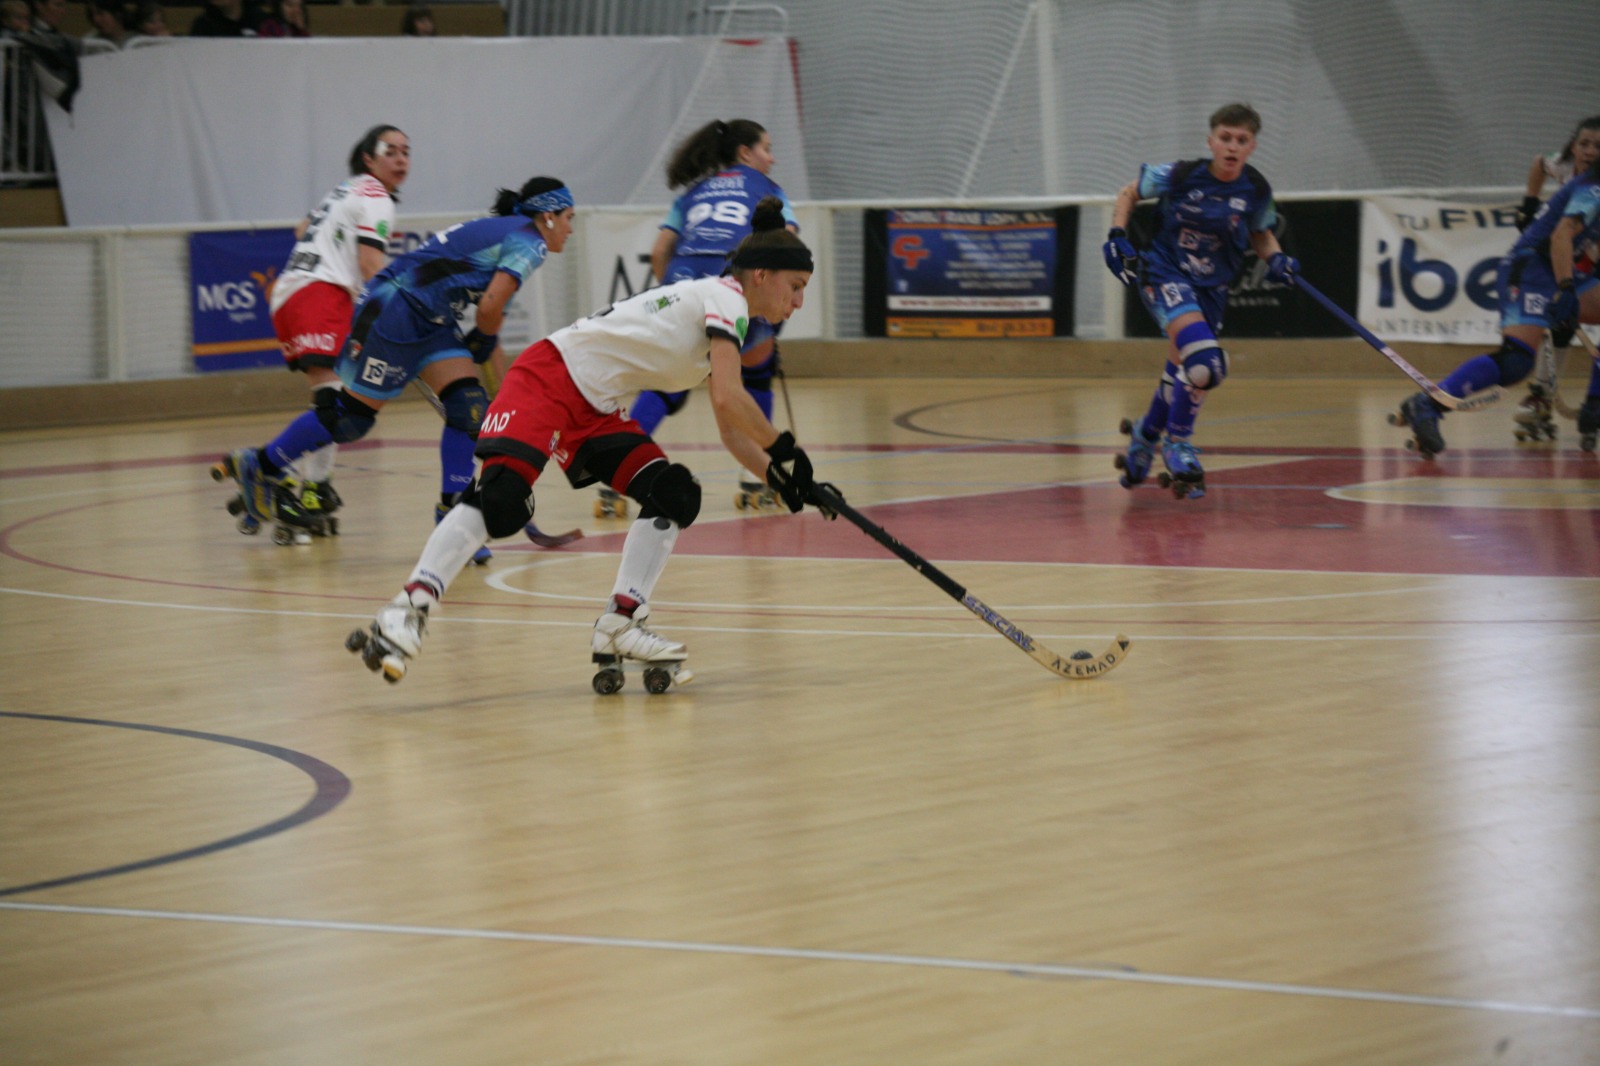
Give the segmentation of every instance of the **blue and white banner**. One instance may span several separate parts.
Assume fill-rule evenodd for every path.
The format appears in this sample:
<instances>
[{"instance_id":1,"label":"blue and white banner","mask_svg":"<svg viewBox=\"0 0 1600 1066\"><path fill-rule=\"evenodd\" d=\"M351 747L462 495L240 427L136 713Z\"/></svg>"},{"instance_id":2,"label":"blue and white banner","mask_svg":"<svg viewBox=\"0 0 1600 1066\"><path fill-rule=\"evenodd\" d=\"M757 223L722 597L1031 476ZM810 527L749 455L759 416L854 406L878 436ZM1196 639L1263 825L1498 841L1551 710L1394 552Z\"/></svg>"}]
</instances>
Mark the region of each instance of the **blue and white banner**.
<instances>
[{"instance_id":1,"label":"blue and white banner","mask_svg":"<svg viewBox=\"0 0 1600 1066\"><path fill-rule=\"evenodd\" d=\"M892 210L887 213L886 298L885 335L892 337L1047 337L1055 335L1058 249L1056 213L1050 211L931 209L927 210Z\"/></svg>"},{"instance_id":2,"label":"blue and white banner","mask_svg":"<svg viewBox=\"0 0 1600 1066\"><path fill-rule=\"evenodd\" d=\"M295 242L292 229L275 229L192 233L189 237L193 350L196 371L205 372L282 365L281 350L270 321L269 294Z\"/></svg>"},{"instance_id":3,"label":"blue and white banner","mask_svg":"<svg viewBox=\"0 0 1600 1066\"><path fill-rule=\"evenodd\" d=\"M1475 204L1415 198L1374 197L1363 202L1358 319L1384 340L1494 345L1500 336L1496 284L1497 265L1518 237L1514 222L1514 204Z\"/></svg>"}]
</instances>

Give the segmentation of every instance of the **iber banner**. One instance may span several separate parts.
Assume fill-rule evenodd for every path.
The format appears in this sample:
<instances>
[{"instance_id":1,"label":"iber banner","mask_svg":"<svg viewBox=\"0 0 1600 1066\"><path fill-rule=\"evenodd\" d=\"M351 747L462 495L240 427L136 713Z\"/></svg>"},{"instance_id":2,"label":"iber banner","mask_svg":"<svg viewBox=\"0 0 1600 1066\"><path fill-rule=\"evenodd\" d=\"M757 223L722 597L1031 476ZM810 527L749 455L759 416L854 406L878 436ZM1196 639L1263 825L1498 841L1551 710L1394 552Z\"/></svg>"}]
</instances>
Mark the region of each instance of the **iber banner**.
<instances>
[{"instance_id":1,"label":"iber banner","mask_svg":"<svg viewBox=\"0 0 1600 1066\"><path fill-rule=\"evenodd\" d=\"M1496 274L1499 262L1519 236L1514 223L1515 205L1458 203L1428 199L1375 197L1364 201L1362 211L1362 239L1358 318L1378 336L1386 340L1495 345L1499 338Z\"/></svg>"}]
</instances>

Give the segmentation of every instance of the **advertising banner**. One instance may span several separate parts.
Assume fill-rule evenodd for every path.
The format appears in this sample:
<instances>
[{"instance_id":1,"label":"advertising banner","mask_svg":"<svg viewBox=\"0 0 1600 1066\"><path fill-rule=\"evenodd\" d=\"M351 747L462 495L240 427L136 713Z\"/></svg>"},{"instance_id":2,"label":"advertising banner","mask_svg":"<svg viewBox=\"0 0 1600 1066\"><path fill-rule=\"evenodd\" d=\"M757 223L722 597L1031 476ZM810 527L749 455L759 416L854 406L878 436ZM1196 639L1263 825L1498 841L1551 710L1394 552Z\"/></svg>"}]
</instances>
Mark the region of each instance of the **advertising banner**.
<instances>
[{"instance_id":1,"label":"advertising banner","mask_svg":"<svg viewBox=\"0 0 1600 1066\"><path fill-rule=\"evenodd\" d=\"M1352 200L1324 200L1277 204L1278 222L1275 232L1284 251L1300 260L1304 275L1333 301L1346 308L1354 308L1358 288L1360 204ZM1225 336L1255 338L1307 338L1351 336L1351 332L1296 287L1266 281L1264 264L1252 253L1247 253L1245 263L1230 289L1223 323ZM1131 337L1157 337L1160 331L1140 302L1138 291L1130 287L1124 292L1125 335ZM1143 248L1159 224L1153 204L1138 207L1128 227L1136 243Z\"/></svg>"},{"instance_id":2,"label":"advertising banner","mask_svg":"<svg viewBox=\"0 0 1600 1066\"><path fill-rule=\"evenodd\" d=\"M196 371L205 372L283 365L281 353L270 319L269 294L294 244L293 230L284 229L202 232L189 235L193 352Z\"/></svg>"},{"instance_id":3,"label":"advertising banner","mask_svg":"<svg viewBox=\"0 0 1600 1066\"><path fill-rule=\"evenodd\" d=\"M1413 198L1375 198L1363 202L1358 319L1382 339L1444 343L1498 344L1500 330L1495 279L1499 261L1517 239L1513 204L1486 205Z\"/></svg>"},{"instance_id":4,"label":"advertising banner","mask_svg":"<svg viewBox=\"0 0 1600 1066\"><path fill-rule=\"evenodd\" d=\"M646 213L623 211L586 211L580 216L575 241L581 237L584 260L580 294L584 315L600 309L652 286L650 255L666 212L665 208ZM793 339L815 338L822 336L822 299L817 279L813 275L804 304L783 327L782 337ZM800 238L806 240L816 259L821 260L821 227L826 216L816 208L796 207Z\"/></svg>"},{"instance_id":5,"label":"advertising banner","mask_svg":"<svg viewBox=\"0 0 1600 1066\"><path fill-rule=\"evenodd\" d=\"M867 335L897 338L971 338L1071 336L1073 329L1073 265L1076 251L1077 207L1038 210L934 209L867 211L864 326Z\"/></svg>"}]
</instances>

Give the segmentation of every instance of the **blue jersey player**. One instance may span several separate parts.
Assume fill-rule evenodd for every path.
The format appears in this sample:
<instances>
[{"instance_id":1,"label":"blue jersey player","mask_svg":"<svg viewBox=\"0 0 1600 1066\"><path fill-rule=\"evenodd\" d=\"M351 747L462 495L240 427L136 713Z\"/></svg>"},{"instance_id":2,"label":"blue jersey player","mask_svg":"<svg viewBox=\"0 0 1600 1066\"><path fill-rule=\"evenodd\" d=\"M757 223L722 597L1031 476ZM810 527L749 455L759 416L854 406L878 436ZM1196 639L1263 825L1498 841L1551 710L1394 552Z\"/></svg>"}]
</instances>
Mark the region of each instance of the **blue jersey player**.
<instances>
[{"instance_id":1,"label":"blue jersey player","mask_svg":"<svg viewBox=\"0 0 1600 1066\"><path fill-rule=\"evenodd\" d=\"M782 203L784 223L791 232L799 231L794 211L779 185L768 177L775 163L770 136L762 125L747 119L709 122L681 142L666 167L668 188L684 188L661 225L651 253L652 271L659 285L723 274L731 255L749 234L754 208L764 197L775 197ZM772 380L779 367L774 326L759 317L751 322L741 352L744 385L770 421L773 407ZM649 435L668 416L684 407L688 393L643 392L636 399L629 413ZM759 481L741 481L740 506L777 508L776 498ZM625 517L627 503L610 489L602 488L595 509L596 517Z\"/></svg>"},{"instance_id":2,"label":"blue jersey player","mask_svg":"<svg viewBox=\"0 0 1600 1066\"><path fill-rule=\"evenodd\" d=\"M1459 398L1492 387L1513 385L1528 377L1535 364L1535 355L1547 331L1568 331L1583 323L1600 322L1600 285L1595 276L1595 259L1600 243L1600 164L1597 160L1566 183L1544 205L1499 264L1497 283L1501 329L1501 347L1463 362L1439 384L1444 391ZM1444 451L1445 444L1439 426L1445 410L1423 392L1405 400L1395 421L1411 426L1415 448L1427 458ZM1600 425L1600 363L1592 368L1586 397L1577 419L1584 449L1592 452Z\"/></svg>"},{"instance_id":3,"label":"blue jersey player","mask_svg":"<svg viewBox=\"0 0 1600 1066\"><path fill-rule=\"evenodd\" d=\"M1253 108L1235 102L1212 114L1208 142L1212 158L1142 166L1138 179L1119 190L1103 255L1112 273L1126 285L1136 286L1146 309L1171 342L1165 368L1145 416L1122 424L1131 439L1125 454L1117 457L1124 487L1137 485L1147 478L1157 443L1176 495L1193 499L1204 494L1203 472L1190 442L1198 409L1208 391L1220 386L1228 372L1228 359L1218 341L1230 283L1240 271L1248 248L1267 264L1268 281L1289 284L1299 264L1283 252L1273 232L1276 216L1270 185L1247 161L1255 149L1262 120ZM1125 228L1138 201L1158 199L1159 230L1142 253L1130 241Z\"/></svg>"},{"instance_id":4,"label":"blue jersey player","mask_svg":"<svg viewBox=\"0 0 1600 1066\"><path fill-rule=\"evenodd\" d=\"M472 480L475 444L489 400L476 368L497 355L497 336L510 300L549 253L562 251L573 230L574 199L562 181L554 178L534 177L518 191L499 190L492 215L462 223L434 235L418 249L396 259L369 281L353 312L350 334L334 366L343 388L319 393L319 404L293 421L266 447L235 450L218 465L218 473L236 479L249 514L260 521L275 520L294 525L300 517L282 489L283 471L299 457L332 443L349 443L367 435L383 405L399 396L408 383L419 378L433 393L445 422L440 439L442 482L436 517L445 513ZM468 309L476 309L473 325L462 328ZM485 563L490 556L485 549L474 562Z\"/></svg>"}]
</instances>

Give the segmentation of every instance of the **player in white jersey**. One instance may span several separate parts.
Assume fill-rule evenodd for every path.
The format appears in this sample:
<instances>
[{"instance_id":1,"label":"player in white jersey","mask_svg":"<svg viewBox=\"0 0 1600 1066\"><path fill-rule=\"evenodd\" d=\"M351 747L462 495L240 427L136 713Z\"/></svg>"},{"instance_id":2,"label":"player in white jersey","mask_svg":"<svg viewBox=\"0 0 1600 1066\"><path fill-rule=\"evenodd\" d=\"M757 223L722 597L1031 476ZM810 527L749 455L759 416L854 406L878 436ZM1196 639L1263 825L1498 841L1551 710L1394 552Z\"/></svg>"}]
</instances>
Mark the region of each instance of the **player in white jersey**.
<instances>
[{"instance_id":1,"label":"player in white jersey","mask_svg":"<svg viewBox=\"0 0 1600 1066\"><path fill-rule=\"evenodd\" d=\"M409 173L410 147L406 134L391 125L376 125L353 147L348 161L351 177L337 185L296 228L296 243L270 294L272 322L290 370L304 373L311 388L315 408L320 390L338 391L341 383L333 367L351 329L353 303L363 286L388 263L388 242L394 231L396 194ZM304 456L293 473L295 491L309 516L326 518L340 503L329 482L337 446L330 446Z\"/></svg>"},{"instance_id":2,"label":"player in white jersey","mask_svg":"<svg viewBox=\"0 0 1600 1066\"><path fill-rule=\"evenodd\" d=\"M1524 198L1516 213L1516 226L1524 232L1542 207L1541 195L1547 183L1557 190L1576 175L1589 169L1600 156L1600 114L1581 121L1560 151L1535 156L1528 172ZM1572 340L1572 332L1559 328L1548 333L1542 343L1536 372L1529 378L1528 392L1514 415L1514 437L1519 441L1554 440L1558 428L1553 416L1553 398L1564 352Z\"/></svg>"},{"instance_id":3,"label":"player in white jersey","mask_svg":"<svg viewBox=\"0 0 1600 1066\"><path fill-rule=\"evenodd\" d=\"M610 600L591 636L596 691L606 695L621 688L624 659L646 664L645 686L654 693L689 680L686 647L645 627L649 600L679 535L699 514L702 490L687 467L672 462L623 407L640 390L684 390L709 379L711 403L723 443L738 462L749 470L765 470L767 482L795 513L811 500L815 485L811 463L790 432L780 433L742 386L740 348L754 316L779 324L799 309L814 266L807 246L784 226L781 201L770 197L757 205L752 233L731 257L729 275L684 281L634 295L531 346L515 361L484 418L476 453L483 463L472 486L433 532L403 589L366 630L352 632L346 647L361 654L368 667L397 682L418 652L430 609L436 608L449 584L487 540L519 532L534 516L533 485L553 458L576 489L601 481L638 502L640 511L629 530Z\"/></svg>"}]
</instances>

